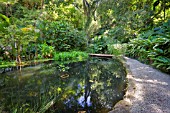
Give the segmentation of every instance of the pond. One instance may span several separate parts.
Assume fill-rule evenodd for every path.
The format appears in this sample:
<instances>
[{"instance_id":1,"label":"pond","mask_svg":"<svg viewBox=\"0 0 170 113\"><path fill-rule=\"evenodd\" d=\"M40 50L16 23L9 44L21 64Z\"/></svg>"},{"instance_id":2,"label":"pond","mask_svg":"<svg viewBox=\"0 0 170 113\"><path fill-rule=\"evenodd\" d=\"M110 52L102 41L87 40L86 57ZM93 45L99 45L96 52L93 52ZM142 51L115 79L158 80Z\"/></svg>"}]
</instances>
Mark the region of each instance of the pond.
<instances>
[{"instance_id":1,"label":"pond","mask_svg":"<svg viewBox=\"0 0 170 113\"><path fill-rule=\"evenodd\" d=\"M36 65L37 66L30 66L26 67L21 70L15 70L3 73L0 74L0 112L26 113L72 113L77 113L81 111L85 113L106 113L111 110L114 105L120 100L122 99L125 92L126 84L126 73L125 69L120 61L116 59L91 58L87 61L78 62L70 63L65 63L67 64L52 61Z\"/></svg>"}]
</instances>

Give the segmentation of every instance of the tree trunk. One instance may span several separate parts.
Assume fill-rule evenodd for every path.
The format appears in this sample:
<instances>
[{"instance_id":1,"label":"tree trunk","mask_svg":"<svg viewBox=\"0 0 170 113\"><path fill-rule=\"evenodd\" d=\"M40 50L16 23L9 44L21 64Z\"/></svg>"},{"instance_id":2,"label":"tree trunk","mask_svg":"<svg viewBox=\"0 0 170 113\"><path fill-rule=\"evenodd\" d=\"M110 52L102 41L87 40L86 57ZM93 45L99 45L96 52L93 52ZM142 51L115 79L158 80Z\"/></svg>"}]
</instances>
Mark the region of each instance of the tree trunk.
<instances>
[{"instance_id":1,"label":"tree trunk","mask_svg":"<svg viewBox=\"0 0 170 113\"><path fill-rule=\"evenodd\" d=\"M85 0L81 1L83 2L83 6L84 14L86 17L86 19L84 29L86 33L87 39L87 45L88 47L90 37L89 30L88 29L92 20L91 15L91 11L89 3Z\"/></svg>"},{"instance_id":2,"label":"tree trunk","mask_svg":"<svg viewBox=\"0 0 170 113\"><path fill-rule=\"evenodd\" d=\"M17 64L20 65L21 65L21 47L20 43L18 43L17 48Z\"/></svg>"}]
</instances>

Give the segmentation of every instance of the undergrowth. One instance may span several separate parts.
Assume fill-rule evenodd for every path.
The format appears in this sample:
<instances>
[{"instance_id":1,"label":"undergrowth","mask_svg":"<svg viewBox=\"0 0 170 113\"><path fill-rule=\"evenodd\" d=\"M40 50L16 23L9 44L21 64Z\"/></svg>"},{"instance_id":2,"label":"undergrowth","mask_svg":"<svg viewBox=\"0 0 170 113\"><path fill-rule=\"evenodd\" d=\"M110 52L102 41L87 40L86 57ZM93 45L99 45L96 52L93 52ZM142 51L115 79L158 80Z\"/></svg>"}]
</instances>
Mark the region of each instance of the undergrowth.
<instances>
[{"instance_id":1,"label":"undergrowth","mask_svg":"<svg viewBox=\"0 0 170 113\"><path fill-rule=\"evenodd\" d=\"M128 55L130 57L136 58L142 62L150 64L156 68L157 68L165 72L170 73L170 20L167 22L162 24L162 25L151 30L149 30L141 34L135 39L131 40L127 47L127 50L126 55Z\"/></svg>"}]
</instances>

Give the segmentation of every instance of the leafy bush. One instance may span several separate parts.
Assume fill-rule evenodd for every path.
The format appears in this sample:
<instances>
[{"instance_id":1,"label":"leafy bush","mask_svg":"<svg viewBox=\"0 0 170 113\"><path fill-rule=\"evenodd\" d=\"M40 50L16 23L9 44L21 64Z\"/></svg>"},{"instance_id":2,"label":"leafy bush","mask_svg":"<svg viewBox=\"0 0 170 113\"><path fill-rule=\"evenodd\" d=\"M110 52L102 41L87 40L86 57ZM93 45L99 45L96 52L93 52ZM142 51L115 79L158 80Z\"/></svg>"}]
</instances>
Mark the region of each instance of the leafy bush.
<instances>
[{"instance_id":1,"label":"leafy bush","mask_svg":"<svg viewBox=\"0 0 170 113\"><path fill-rule=\"evenodd\" d=\"M132 35L129 33L133 33L132 32L130 28L128 29L125 28L125 26L119 26L112 28L107 32L109 33L107 33L109 37L113 38L113 39L118 41L122 43L125 43L129 41L129 38L132 38Z\"/></svg>"},{"instance_id":2,"label":"leafy bush","mask_svg":"<svg viewBox=\"0 0 170 113\"><path fill-rule=\"evenodd\" d=\"M46 42L49 45L55 47L55 50L58 51L69 51L74 49L83 50L86 48L86 42L85 35L84 33L79 31L75 29L70 25L66 22L62 21L55 21L51 22L45 21L47 22L41 22L38 27L42 33L42 36L37 40L40 41L42 43Z\"/></svg>"},{"instance_id":3,"label":"leafy bush","mask_svg":"<svg viewBox=\"0 0 170 113\"><path fill-rule=\"evenodd\" d=\"M77 51L73 51L71 52L63 52L57 53L54 55L54 59L57 61L72 61L70 60L75 61L80 61L84 60L88 58L88 54L85 52Z\"/></svg>"},{"instance_id":4,"label":"leafy bush","mask_svg":"<svg viewBox=\"0 0 170 113\"><path fill-rule=\"evenodd\" d=\"M139 35L138 38L137 38L133 40L128 44L127 55L131 57L139 59L141 61L152 64L154 66L166 72L170 72L170 19L169 21L158 27L153 29L154 30L149 30L145 32L144 33Z\"/></svg>"},{"instance_id":5,"label":"leafy bush","mask_svg":"<svg viewBox=\"0 0 170 113\"><path fill-rule=\"evenodd\" d=\"M95 37L93 40L92 44L90 44L90 48L89 52L92 53L107 53L108 49L108 47L107 43L108 45L106 37L102 36L98 37Z\"/></svg>"},{"instance_id":6,"label":"leafy bush","mask_svg":"<svg viewBox=\"0 0 170 113\"><path fill-rule=\"evenodd\" d=\"M43 58L52 58L54 54L54 47L50 46L48 46L45 42L43 45L42 43L39 47L39 48L41 52L42 57L43 55Z\"/></svg>"},{"instance_id":7,"label":"leafy bush","mask_svg":"<svg viewBox=\"0 0 170 113\"><path fill-rule=\"evenodd\" d=\"M4 15L0 13L0 33L1 31L4 32L6 30L4 28L9 26L10 25L10 21L9 18Z\"/></svg>"},{"instance_id":8,"label":"leafy bush","mask_svg":"<svg viewBox=\"0 0 170 113\"><path fill-rule=\"evenodd\" d=\"M127 44L118 44L119 42L114 40L107 35L100 35L102 36L98 36L94 37L94 38L91 44L90 43L90 48L88 52L93 53L109 54L112 54L118 56L116 55L121 55L125 53L126 45Z\"/></svg>"},{"instance_id":9,"label":"leafy bush","mask_svg":"<svg viewBox=\"0 0 170 113\"><path fill-rule=\"evenodd\" d=\"M124 55L124 54L126 50L126 44L109 44L108 47L108 53L111 54L118 56L119 55Z\"/></svg>"}]
</instances>

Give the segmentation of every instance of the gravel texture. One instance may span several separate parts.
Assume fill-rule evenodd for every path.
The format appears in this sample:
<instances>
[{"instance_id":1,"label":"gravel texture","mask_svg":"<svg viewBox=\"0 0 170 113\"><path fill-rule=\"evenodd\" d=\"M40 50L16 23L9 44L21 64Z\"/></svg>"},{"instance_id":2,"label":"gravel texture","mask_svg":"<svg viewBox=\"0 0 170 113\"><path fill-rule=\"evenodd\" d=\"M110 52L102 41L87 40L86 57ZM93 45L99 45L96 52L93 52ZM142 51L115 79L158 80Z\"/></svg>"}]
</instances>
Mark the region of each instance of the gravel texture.
<instances>
[{"instance_id":1,"label":"gravel texture","mask_svg":"<svg viewBox=\"0 0 170 113\"><path fill-rule=\"evenodd\" d=\"M113 110L114 111L108 112L111 113L170 113L170 75L163 73L147 65L141 63L136 60L125 57L127 67L128 71L129 69L127 77L129 82L126 94L124 99L116 104Z\"/></svg>"}]
</instances>

